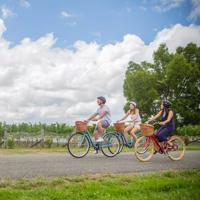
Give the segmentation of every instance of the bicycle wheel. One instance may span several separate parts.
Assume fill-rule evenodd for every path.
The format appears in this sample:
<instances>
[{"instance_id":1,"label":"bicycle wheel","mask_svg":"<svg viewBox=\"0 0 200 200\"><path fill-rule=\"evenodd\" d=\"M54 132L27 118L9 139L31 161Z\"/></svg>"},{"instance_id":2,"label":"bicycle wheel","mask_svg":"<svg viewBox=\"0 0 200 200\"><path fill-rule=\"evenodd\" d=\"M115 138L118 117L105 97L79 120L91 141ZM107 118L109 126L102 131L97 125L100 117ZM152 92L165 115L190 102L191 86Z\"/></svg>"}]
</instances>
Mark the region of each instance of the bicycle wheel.
<instances>
[{"instance_id":1,"label":"bicycle wheel","mask_svg":"<svg viewBox=\"0 0 200 200\"><path fill-rule=\"evenodd\" d=\"M147 161L151 159L153 155L154 151L154 142L148 137L143 136L139 138L138 139L135 144L135 154L138 160L143 161Z\"/></svg>"},{"instance_id":2,"label":"bicycle wheel","mask_svg":"<svg viewBox=\"0 0 200 200\"><path fill-rule=\"evenodd\" d=\"M113 157L118 154L120 146L120 142L118 137L113 133L106 133L103 137L104 141L101 145L101 147L100 145L103 154L108 157Z\"/></svg>"},{"instance_id":3,"label":"bicycle wheel","mask_svg":"<svg viewBox=\"0 0 200 200\"><path fill-rule=\"evenodd\" d=\"M77 158L81 158L85 156L88 152L90 148L90 144L87 137L82 133L76 133L72 134L69 138L67 146L69 152L73 157Z\"/></svg>"},{"instance_id":4,"label":"bicycle wheel","mask_svg":"<svg viewBox=\"0 0 200 200\"><path fill-rule=\"evenodd\" d=\"M122 137L118 136L119 142L120 140L120 145L118 154L122 152L124 145L124 143Z\"/></svg>"},{"instance_id":5,"label":"bicycle wheel","mask_svg":"<svg viewBox=\"0 0 200 200\"><path fill-rule=\"evenodd\" d=\"M172 136L169 140L170 143L171 141L172 145L173 146L169 146L169 144L167 150L168 156L170 159L175 161L180 160L184 157L185 151L185 144L183 140L178 136Z\"/></svg>"}]
</instances>

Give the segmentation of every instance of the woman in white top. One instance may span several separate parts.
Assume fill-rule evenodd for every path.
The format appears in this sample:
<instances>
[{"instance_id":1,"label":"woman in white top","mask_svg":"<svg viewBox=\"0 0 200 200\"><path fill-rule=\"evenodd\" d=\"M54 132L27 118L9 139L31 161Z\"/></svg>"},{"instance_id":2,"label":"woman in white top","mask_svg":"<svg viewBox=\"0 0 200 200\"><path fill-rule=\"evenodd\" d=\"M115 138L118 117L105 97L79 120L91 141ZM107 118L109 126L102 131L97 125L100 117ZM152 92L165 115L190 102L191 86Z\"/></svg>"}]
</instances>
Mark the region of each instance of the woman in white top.
<instances>
[{"instance_id":1,"label":"woman in white top","mask_svg":"<svg viewBox=\"0 0 200 200\"><path fill-rule=\"evenodd\" d=\"M131 123L124 129L124 135L127 141L128 139L128 132L130 132L132 136L135 141L137 140L136 131L140 130L141 118L139 113L139 109L137 107L136 109L136 104L134 101L130 102L129 108L130 108L126 114L122 119L117 121L118 122L125 120L130 114L131 119Z\"/></svg>"}]
</instances>

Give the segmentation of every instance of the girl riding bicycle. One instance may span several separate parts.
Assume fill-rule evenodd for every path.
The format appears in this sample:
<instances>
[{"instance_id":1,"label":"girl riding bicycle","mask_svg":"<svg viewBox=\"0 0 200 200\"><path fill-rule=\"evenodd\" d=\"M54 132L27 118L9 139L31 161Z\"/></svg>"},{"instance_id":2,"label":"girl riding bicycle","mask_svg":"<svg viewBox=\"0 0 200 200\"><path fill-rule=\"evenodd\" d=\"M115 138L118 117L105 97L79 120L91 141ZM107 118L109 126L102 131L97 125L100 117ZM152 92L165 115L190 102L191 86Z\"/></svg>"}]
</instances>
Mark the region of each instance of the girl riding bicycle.
<instances>
[{"instance_id":1,"label":"girl riding bicycle","mask_svg":"<svg viewBox=\"0 0 200 200\"><path fill-rule=\"evenodd\" d=\"M132 136L135 141L137 140L137 137L135 133L139 130L140 130L141 118L139 113L139 109L135 106L137 106L135 102L133 101L131 101L129 107L129 109L125 116L121 119L116 122L120 122L124 120L129 116L131 117L131 122L124 130L124 132L123 132L126 139L127 142L128 140L128 132L130 132Z\"/></svg>"},{"instance_id":2,"label":"girl riding bicycle","mask_svg":"<svg viewBox=\"0 0 200 200\"><path fill-rule=\"evenodd\" d=\"M171 103L169 101L165 100L161 102L161 110L154 116L149 119L148 122L150 122L160 117L161 117L162 121L160 123L161 126L157 132L156 135L159 141L160 142L167 141L168 137L171 136L172 132L175 130L174 115L173 111L169 108L171 108Z\"/></svg>"}]
</instances>

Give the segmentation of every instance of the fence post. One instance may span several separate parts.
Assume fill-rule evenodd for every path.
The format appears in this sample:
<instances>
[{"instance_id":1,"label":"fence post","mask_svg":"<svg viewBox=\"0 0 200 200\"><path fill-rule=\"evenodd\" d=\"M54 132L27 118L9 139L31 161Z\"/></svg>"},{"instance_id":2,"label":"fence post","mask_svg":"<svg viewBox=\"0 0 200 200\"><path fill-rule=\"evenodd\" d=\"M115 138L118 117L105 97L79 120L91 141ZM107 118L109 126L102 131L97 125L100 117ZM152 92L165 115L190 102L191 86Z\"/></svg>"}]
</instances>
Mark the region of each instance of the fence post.
<instances>
[{"instance_id":1,"label":"fence post","mask_svg":"<svg viewBox=\"0 0 200 200\"><path fill-rule=\"evenodd\" d=\"M3 135L4 141L4 148L8 147L7 146L7 141L6 143L7 139L7 129L5 127L4 132L4 137Z\"/></svg>"},{"instance_id":2,"label":"fence post","mask_svg":"<svg viewBox=\"0 0 200 200\"><path fill-rule=\"evenodd\" d=\"M59 140L58 136L56 137L57 143L57 148L59 145Z\"/></svg>"},{"instance_id":3,"label":"fence post","mask_svg":"<svg viewBox=\"0 0 200 200\"><path fill-rule=\"evenodd\" d=\"M42 128L41 131L41 135L42 139L41 142L41 146L44 147L44 141L45 135L44 128Z\"/></svg>"}]
</instances>

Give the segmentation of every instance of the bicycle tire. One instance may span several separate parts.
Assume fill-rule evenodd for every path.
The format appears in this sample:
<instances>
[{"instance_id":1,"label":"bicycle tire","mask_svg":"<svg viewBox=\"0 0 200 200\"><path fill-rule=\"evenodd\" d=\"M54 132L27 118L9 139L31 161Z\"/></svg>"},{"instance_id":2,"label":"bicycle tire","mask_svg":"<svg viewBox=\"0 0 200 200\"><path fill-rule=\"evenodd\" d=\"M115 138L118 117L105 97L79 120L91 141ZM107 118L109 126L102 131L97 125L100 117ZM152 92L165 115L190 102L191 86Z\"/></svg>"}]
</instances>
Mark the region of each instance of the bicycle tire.
<instances>
[{"instance_id":1,"label":"bicycle tire","mask_svg":"<svg viewBox=\"0 0 200 200\"><path fill-rule=\"evenodd\" d=\"M68 140L67 147L68 151L70 154L71 155L76 158L81 158L87 155L89 151L90 147L90 143L87 137L82 133L75 132L77 133L74 133L70 136ZM81 151L81 147L84 147L83 144L79 144L81 145L75 143L75 141L73 144L73 140L79 139L78 137L83 140L82 143L85 142L84 144L86 147L84 151L83 149L83 153L79 155L78 152L79 154L79 148Z\"/></svg>"},{"instance_id":2,"label":"bicycle tire","mask_svg":"<svg viewBox=\"0 0 200 200\"><path fill-rule=\"evenodd\" d=\"M171 160L176 161L183 159L183 158L185 154L185 144L183 140L178 136L173 136L169 139L169 143L170 142L173 144L172 147L168 147L167 152L168 156Z\"/></svg>"},{"instance_id":3,"label":"bicycle tire","mask_svg":"<svg viewBox=\"0 0 200 200\"><path fill-rule=\"evenodd\" d=\"M104 141L104 145L102 145L101 150L104 155L108 157L113 157L117 155L119 151L120 146L120 142L118 136L116 134L112 133L106 133L103 137ZM111 143L112 141L112 145Z\"/></svg>"},{"instance_id":4,"label":"bicycle tire","mask_svg":"<svg viewBox=\"0 0 200 200\"><path fill-rule=\"evenodd\" d=\"M135 153L136 157L138 160L143 162L148 161L152 158L154 151L154 142L151 140L149 140L147 141L148 137L143 136L139 138L138 138L135 144ZM149 143L144 143L147 142L148 142Z\"/></svg>"}]
</instances>

